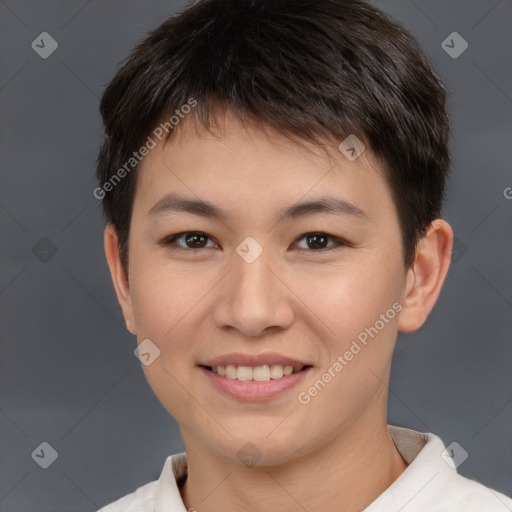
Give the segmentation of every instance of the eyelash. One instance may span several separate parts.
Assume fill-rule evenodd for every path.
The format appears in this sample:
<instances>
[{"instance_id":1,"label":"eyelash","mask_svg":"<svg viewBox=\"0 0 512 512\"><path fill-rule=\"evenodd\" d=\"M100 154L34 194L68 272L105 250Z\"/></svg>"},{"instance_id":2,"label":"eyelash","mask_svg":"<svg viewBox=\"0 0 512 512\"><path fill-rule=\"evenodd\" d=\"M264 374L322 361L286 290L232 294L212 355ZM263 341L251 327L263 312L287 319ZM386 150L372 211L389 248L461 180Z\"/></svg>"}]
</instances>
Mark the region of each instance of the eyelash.
<instances>
[{"instance_id":1,"label":"eyelash","mask_svg":"<svg viewBox=\"0 0 512 512\"><path fill-rule=\"evenodd\" d=\"M185 231L168 236L159 243L161 245L172 250L183 250L189 252L201 251L209 247L197 248L193 248L183 247L176 245L176 241L186 235L198 235L203 236L210 240L212 238L205 233L198 231ZM309 232L305 233L296 239L294 243L296 243L309 235L322 236L334 241L336 245L329 247L318 249L299 249L311 252L317 252L324 253L344 246L348 246L349 244L343 240L327 233L314 231L316 232Z\"/></svg>"}]
</instances>

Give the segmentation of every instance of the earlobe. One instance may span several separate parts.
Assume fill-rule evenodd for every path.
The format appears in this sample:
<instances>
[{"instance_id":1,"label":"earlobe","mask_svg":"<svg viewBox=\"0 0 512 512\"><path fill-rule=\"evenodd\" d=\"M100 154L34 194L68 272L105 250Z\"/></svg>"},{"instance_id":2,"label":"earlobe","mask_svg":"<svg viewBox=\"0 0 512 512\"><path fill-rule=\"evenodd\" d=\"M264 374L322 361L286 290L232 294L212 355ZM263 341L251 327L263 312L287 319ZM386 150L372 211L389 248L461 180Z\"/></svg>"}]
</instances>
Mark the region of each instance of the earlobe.
<instances>
[{"instance_id":1,"label":"earlobe","mask_svg":"<svg viewBox=\"0 0 512 512\"><path fill-rule=\"evenodd\" d=\"M129 281L121 264L118 235L113 225L109 224L105 227L104 234L104 244L106 257L114 287L119 303L121 307L127 328L132 334L136 335L136 329L133 311Z\"/></svg>"},{"instance_id":2,"label":"earlobe","mask_svg":"<svg viewBox=\"0 0 512 512\"><path fill-rule=\"evenodd\" d=\"M428 317L439 296L450 265L451 253L453 242L453 231L447 222L441 219L436 219L430 226L426 234L418 243L414 262L408 270L404 289L403 306L398 323L398 330L402 332L411 332L420 328Z\"/></svg>"}]
</instances>

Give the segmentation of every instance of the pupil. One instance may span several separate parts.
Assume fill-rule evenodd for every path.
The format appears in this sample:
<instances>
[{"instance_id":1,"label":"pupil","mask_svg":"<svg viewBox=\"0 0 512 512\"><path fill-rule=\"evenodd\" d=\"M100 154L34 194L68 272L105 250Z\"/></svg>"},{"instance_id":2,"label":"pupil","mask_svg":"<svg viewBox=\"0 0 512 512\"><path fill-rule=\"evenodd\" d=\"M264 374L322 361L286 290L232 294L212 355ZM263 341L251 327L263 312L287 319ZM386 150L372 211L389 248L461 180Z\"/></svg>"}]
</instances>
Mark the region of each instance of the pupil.
<instances>
[{"instance_id":1,"label":"pupil","mask_svg":"<svg viewBox=\"0 0 512 512\"><path fill-rule=\"evenodd\" d=\"M314 245L319 245L323 246L320 248L325 248L324 245L326 239L327 238L320 234L313 234L308 237L308 243L312 243ZM317 239L315 240L321 239L321 242L319 243L312 240L314 240Z\"/></svg>"},{"instance_id":2,"label":"pupil","mask_svg":"<svg viewBox=\"0 0 512 512\"><path fill-rule=\"evenodd\" d=\"M314 234L309 236L308 237L308 244L321 248L325 248L326 237L320 234ZM195 248L204 246L205 238L202 234L191 234L187 239L187 243L191 243ZM203 242L196 243L200 238Z\"/></svg>"},{"instance_id":3,"label":"pupil","mask_svg":"<svg viewBox=\"0 0 512 512\"><path fill-rule=\"evenodd\" d=\"M196 240L198 239L203 239L203 243L205 238L202 234L193 234L187 238L187 243L188 243L192 240L198 241ZM201 247L205 244L200 244L202 243L197 244L194 242L192 242L192 245L196 246L193 248Z\"/></svg>"}]
</instances>

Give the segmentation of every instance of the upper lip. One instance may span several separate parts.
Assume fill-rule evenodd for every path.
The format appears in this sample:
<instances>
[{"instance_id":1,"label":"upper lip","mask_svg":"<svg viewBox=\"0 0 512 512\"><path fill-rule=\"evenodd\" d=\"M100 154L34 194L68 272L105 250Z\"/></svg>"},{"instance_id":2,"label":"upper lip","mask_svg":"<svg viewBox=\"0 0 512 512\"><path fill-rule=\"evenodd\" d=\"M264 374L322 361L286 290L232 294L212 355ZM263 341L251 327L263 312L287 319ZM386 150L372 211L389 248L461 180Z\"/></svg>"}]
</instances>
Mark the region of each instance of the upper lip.
<instances>
[{"instance_id":1,"label":"upper lip","mask_svg":"<svg viewBox=\"0 0 512 512\"><path fill-rule=\"evenodd\" d=\"M212 367L232 365L237 366L249 366L253 367L267 365L275 365L292 366L296 368L300 368L304 366L308 366L308 363L292 358L275 353L267 353L256 355L252 355L237 353L232 353L217 357L216 357L200 363L200 366L208 366Z\"/></svg>"}]
</instances>

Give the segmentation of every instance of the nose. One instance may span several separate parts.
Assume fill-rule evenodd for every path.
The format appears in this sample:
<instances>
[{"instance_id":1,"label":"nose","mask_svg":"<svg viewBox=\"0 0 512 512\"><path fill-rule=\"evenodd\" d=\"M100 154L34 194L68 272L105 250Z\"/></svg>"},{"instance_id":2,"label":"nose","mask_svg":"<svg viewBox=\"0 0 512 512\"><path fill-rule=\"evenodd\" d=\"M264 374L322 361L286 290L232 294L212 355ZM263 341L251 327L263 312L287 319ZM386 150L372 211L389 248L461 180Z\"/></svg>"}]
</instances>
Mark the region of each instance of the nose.
<instances>
[{"instance_id":1,"label":"nose","mask_svg":"<svg viewBox=\"0 0 512 512\"><path fill-rule=\"evenodd\" d=\"M286 285L283 278L280 274L278 265L273 265L264 251L254 262L249 263L235 253L233 260L233 267L222 282L213 315L215 325L222 329L233 329L249 337L258 337L273 331L287 328L294 322L293 294Z\"/></svg>"}]
</instances>

